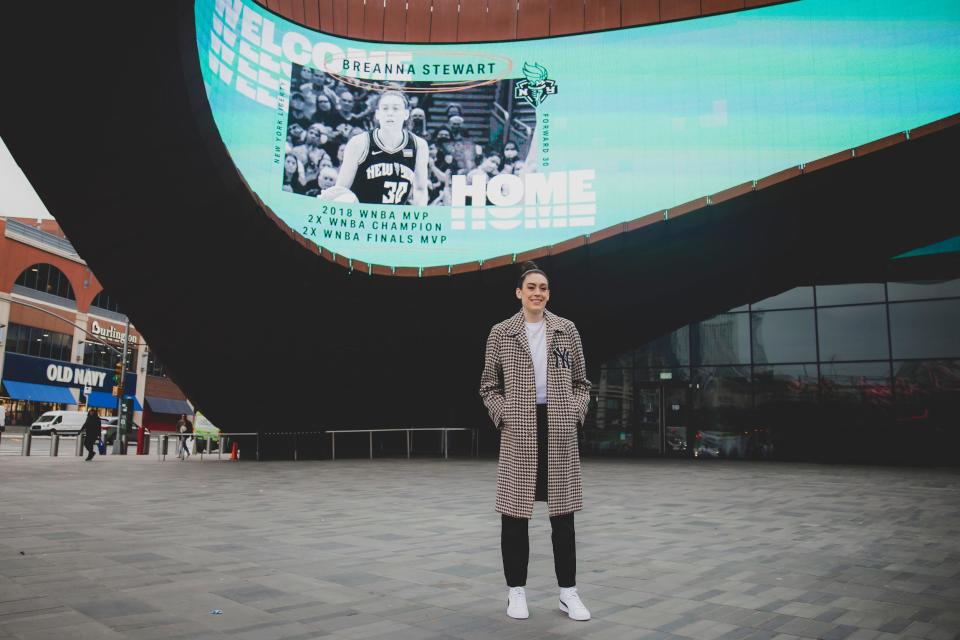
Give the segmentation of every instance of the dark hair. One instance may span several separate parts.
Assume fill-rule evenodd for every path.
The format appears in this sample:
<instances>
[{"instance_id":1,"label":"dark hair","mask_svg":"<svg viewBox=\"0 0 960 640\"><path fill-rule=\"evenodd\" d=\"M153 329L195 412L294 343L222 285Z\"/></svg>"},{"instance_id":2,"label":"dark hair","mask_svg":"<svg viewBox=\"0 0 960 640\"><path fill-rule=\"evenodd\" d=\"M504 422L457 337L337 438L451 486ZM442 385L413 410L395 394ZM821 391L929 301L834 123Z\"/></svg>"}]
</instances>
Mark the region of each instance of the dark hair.
<instances>
[{"instance_id":1,"label":"dark hair","mask_svg":"<svg viewBox=\"0 0 960 640\"><path fill-rule=\"evenodd\" d=\"M517 288L522 288L525 278L532 273L538 273L544 276L548 281L549 286L549 279L545 272L538 267L534 261L524 261L520 267L520 272L517 283Z\"/></svg>"}]
</instances>

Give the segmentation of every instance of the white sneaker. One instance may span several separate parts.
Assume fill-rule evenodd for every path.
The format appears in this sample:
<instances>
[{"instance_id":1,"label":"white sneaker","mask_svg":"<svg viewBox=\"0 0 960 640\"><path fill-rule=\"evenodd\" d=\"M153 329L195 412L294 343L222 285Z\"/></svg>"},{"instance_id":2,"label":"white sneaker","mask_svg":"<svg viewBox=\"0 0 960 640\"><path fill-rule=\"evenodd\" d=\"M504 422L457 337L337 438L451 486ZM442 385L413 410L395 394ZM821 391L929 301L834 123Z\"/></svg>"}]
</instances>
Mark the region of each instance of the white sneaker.
<instances>
[{"instance_id":1,"label":"white sneaker","mask_svg":"<svg viewBox=\"0 0 960 640\"><path fill-rule=\"evenodd\" d=\"M578 594L576 586L569 588L561 588L560 592L559 605L560 610L567 614L572 620L583 621L590 620L591 616L589 611L583 603Z\"/></svg>"},{"instance_id":2,"label":"white sneaker","mask_svg":"<svg viewBox=\"0 0 960 640\"><path fill-rule=\"evenodd\" d=\"M507 615L512 618L517 619L525 619L529 618L529 613L527 605L524 587L511 587L508 592L508 598Z\"/></svg>"}]
</instances>

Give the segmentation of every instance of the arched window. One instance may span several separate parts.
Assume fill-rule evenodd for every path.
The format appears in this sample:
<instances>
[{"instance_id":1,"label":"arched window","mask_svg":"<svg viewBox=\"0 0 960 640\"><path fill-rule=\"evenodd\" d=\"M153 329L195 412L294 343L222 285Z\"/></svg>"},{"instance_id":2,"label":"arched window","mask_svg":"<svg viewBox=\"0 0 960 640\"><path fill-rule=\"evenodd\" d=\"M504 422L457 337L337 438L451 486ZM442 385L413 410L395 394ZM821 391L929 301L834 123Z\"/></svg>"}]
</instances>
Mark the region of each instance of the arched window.
<instances>
[{"instance_id":1,"label":"arched window","mask_svg":"<svg viewBox=\"0 0 960 640\"><path fill-rule=\"evenodd\" d=\"M55 266L45 263L39 263L33 265L21 273L15 284L51 295L75 301L75 295L67 276Z\"/></svg>"},{"instance_id":2,"label":"arched window","mask_svg":"<svg viewBox=\"0 0 960 640\"><path fill-rule=\"evenodd\" d=\"M91 306L121 314L125 313L120 308L117 300L111 296L103 289L92 301Z\"/></svg>"}]
</instances>

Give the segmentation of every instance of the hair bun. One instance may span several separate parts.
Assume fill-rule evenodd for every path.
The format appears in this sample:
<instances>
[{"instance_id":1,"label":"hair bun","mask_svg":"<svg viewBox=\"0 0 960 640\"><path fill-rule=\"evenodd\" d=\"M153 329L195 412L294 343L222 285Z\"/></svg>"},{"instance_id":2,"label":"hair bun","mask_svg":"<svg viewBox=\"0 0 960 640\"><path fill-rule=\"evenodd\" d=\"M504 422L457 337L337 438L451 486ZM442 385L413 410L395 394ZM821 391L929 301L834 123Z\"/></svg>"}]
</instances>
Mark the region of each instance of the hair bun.
<instances>
[{"instance_id":1,"label":"hair bun","mask_svg":"<svg viewBox=\"0 0 960 640\"><path fill-rule=\"evenodd\" d=\"M538 265L532 260L529 260L524 262L520 265L520 269L521 273L528 271L532 269L539 269Z\"/></svg>"}]
</instances>

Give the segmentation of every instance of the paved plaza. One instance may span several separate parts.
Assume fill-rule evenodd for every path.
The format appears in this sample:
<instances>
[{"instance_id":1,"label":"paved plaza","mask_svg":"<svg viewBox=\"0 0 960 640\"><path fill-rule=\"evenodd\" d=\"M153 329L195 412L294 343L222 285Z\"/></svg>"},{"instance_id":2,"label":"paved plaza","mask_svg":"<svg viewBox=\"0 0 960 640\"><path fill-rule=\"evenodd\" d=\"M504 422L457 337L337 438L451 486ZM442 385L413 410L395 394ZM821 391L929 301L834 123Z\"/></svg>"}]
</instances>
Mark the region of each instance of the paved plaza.
<instances>
[{"instance_id":1,"label":"paved plaza","mask_svg":"<svg viewBox=\"0 0 960 640\"><path fill-rule=\"evenodd\" d=\"M0 638L39 639L181 638L308 639L479 639L788 638L955 638L960 630L960 471L711 461L585 460L585 511L577 514L579 588L594 620L574 623L559 612L545 506L538 503L531 529L530 620L516 621L505 617L505 591L499 551L499 516L492 511L496 462L482 459L349 460L297 462L157 461L155 457L113 456L85 463L78 457L8 457L0 458Z\"/></svg>"}]
</instances>

